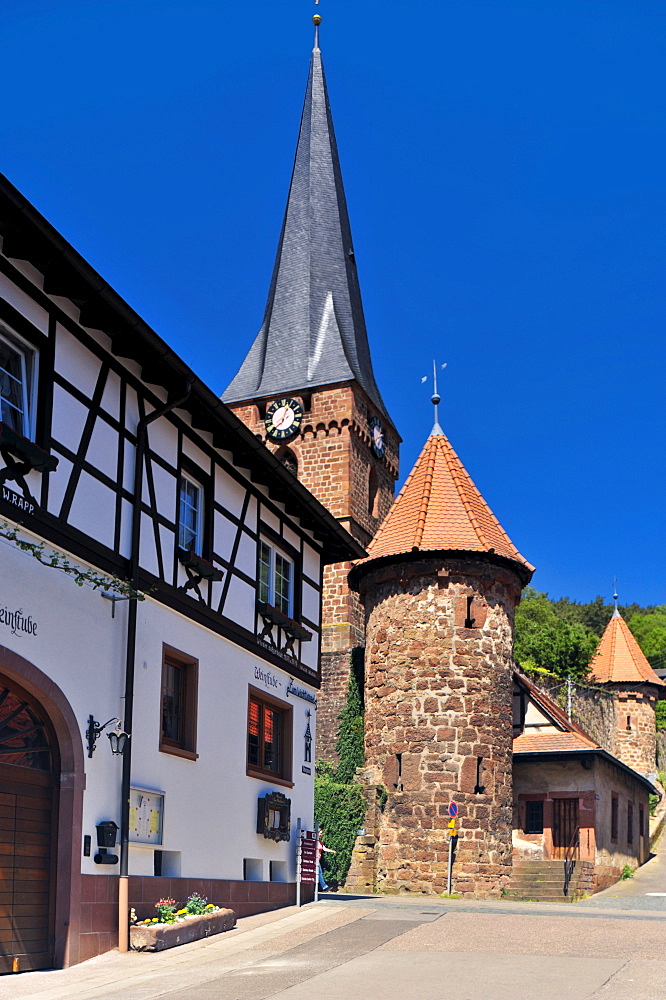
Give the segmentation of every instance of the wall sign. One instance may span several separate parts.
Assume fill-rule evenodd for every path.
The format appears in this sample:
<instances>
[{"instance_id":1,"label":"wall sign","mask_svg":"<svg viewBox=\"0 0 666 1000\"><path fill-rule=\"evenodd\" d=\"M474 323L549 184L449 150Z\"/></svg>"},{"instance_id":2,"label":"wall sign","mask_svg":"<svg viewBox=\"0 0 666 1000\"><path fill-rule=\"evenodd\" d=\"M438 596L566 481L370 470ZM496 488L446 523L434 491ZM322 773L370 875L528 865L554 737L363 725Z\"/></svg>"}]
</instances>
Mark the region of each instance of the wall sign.
<instances>
[{"instance_id":1,"label":"wall sign","mask_svg":"<svg viewBox=\"0 0 666 1000\"><path fill-rule=\"evenodd\" d=\"M19 609L13 611L5 606L0 606L0 624L10 629L12 634L16 635L22 633L29 635L37 635L37 624L30 615L24 615L23 610Z\"/></svg>"},{"instance_id":2,"label":"wall sign","mask_svg":"<svg viewBox=\"0 0 666 1000\"><path fill-rule=\"evenodd\" d=\"M263 669L257 665L254 666L254 679L263 683L266 688L271 689L278 689L282 687L282 683L276 675L271 671L267 669Z\"/></svg>"},{"instance_id":3,"label":"wall sign","mask_svg":"<svg viewBox=\"0 0 666 1000\"><path fill-rule=\"evenodd\" d=\"M3 484L1 496L3 501L20 510L27 514L32 515L39 509L33 498L27 499L14 492Z\"/></svg>"},{"instance_id":4,"label":"wall sign","mask_svg":"<svg viewBox=\"0 0 666 1000\"><path fill-rule=\"evenodd\" d=\"M129 840L136 843L148 844L160 846L162 842L164 799L164 792L133 787L130 791L129 830Z\"/></svg>"},{"instance_id":5,"label":"wall sign","mask_svg":"<svg viewBox=\"0 0 666 1000\"><path fill-rule=\"evenodd\" d=\"M288 697L290 693L297 697L307 701L314 705L315 709L317 708L317 699L315 695L303 688L296 685L293 678L290 678L289 684L287 688L286 694Z\"/></svg>"}]
</instances>

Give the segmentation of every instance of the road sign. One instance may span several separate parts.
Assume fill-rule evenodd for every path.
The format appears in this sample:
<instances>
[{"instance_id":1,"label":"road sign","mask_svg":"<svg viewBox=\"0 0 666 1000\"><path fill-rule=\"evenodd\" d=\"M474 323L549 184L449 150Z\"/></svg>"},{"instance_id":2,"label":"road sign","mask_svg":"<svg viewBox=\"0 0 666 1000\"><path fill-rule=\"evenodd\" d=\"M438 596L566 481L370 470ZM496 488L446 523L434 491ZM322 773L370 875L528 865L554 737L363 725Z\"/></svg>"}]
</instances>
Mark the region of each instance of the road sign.
<instances>
[{"instance_id":1,"label":"road sign","mask_svg":"<svg viewBox=\"0 0 666 1000\"><path fill-rule=\"evenodd\" d=\"M448 822L448 828L451 833L454 834L456 830L456 820L451 818Z\"/></svg>"},{"instance_id":2,"label":"road sign","mask_svg":"<svg viewBox=\"0 0 666 1000\"><path fill-rule=\"evenodd\" d=\"M451 818L455 818L458 814L458 805L454 802L450 802L448 809L448 813Z\"/></svg>"}]
</instances>

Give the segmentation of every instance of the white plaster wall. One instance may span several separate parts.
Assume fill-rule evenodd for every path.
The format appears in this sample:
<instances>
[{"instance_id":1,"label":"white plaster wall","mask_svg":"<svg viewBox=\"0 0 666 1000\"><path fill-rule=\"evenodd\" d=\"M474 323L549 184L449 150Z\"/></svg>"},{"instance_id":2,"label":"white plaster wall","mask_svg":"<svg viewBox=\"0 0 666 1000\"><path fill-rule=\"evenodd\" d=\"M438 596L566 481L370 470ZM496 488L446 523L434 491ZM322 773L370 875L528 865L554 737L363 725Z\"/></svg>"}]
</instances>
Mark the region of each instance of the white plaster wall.
<instances>
[{"instance_id":1,"label":"white plaster wall","mask_svg":"<svg viewBox=\"0 0 666 1000\"><path fill-rule=\"evenodd\" d=\"M293 861L293 851L288 843L275 844L256 833L257 797L272 789L284 792L292 801L292 821L301 816L304 824L312 824L314 776L302 774L307 709L313 710L309 702L286 695L290 675L228 641L149 600L139 607L133 760L133 781L140 786L165 790L164 851L180 852L182 877L242 878L243 857L262 858L268 860ZM248 689L250 685L267 692L293 706L293 772L294 788L246 776L246 734ZM163 642L199 660L197 761L188 760L159 751L161 682ZM132 873L139 874L147 862L134 853ZM280 686L268 685L261 677L269 671Z\"/></svg>"},{"instance_id":2,"label":"white plaster wall","mask_svg":"<svg viewBox=\"0 0 666 1000\"><path fill-rule=\"evenodd\" d=\"M123 713L125 643L127 610L125 602L117 605L115 620L111 616L111 604L88 586L78 587L73 579L58 571L41 565L29 554L3 543L0 547L0 601L11 610L21 609L37 623L37 634L29 636L23 633L13 634L8 626L0 625L0 644L23 656L54 681L68 700L79 724L82 744L90 713L100 724ZM103 820L113 820L120 825L120 801L121 759L111 754L108 740L102 735L92 758L86 758L86 789L84 795L83 833L91 834L94 852L96 842L95 825ZM82 859L82 871L87 872L100 871L91 857ZM118 870L106 867L106 874Z\"/></svg>"},{"instance_id":3,"label":"white plaster wall","mask_svg":"<svg viewBox=\"0 0 666 1000\"><path fill-rule=\"evenodd\" d=\"M48 313L28 295L20 289L5 275L0 274L0 295L25 317L33 323L42 333L47 334L48 330Z\"/></svg>"}]
</instances>

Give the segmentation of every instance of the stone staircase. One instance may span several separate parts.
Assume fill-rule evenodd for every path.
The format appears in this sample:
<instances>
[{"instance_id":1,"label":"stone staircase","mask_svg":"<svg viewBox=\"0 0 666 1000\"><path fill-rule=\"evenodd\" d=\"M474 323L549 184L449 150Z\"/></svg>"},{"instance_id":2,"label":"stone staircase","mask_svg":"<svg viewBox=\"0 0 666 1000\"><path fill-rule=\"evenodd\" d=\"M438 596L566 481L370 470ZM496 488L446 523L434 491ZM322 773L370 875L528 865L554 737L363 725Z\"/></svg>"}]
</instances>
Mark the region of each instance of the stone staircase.
<instances>
[{"instance_id":1,"label":"stone staircase","mask_svg":"<svg viewBox=\"0 0 666 1000\"><path fill-rule=\"evenodd\" d=\"M506 898L554 902L572 902L593 891L594 865L590 862L577 861L570 880L567 896L564 892L564 861L531 860L514 857L511 883L505 895Z\"/></svg>"}]
</instances>

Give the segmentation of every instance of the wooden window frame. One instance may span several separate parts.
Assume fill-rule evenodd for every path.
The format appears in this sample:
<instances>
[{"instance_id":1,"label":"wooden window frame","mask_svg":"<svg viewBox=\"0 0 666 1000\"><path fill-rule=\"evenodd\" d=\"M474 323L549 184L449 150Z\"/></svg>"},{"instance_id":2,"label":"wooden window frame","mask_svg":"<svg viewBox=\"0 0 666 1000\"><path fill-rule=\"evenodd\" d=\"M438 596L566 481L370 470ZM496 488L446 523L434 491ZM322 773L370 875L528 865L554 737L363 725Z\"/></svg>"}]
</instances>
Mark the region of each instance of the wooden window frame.
<instances>
[{"instance_id":1,"label":"wooden window frame","mask_svg":"<svg viewBox=\"0 0 666 1000\"><path fill-rule=\"evenodd\" d=\"M290 618L297 619L299 611L299 603L296 598L300 590L300 564L299 555L281 541L277 542L262 527L257 544L257 600L277 608ZM276 558L277 554L291 566L290 585L287 610L278 607L276 595ZM268 587L266 596L261 594L261 548L263 544L270 552Z\"/></svg>"},{"instance_id":2,"label":"wooden window frame","mask_svg":"<svg viewBox=\"0 0 666 1000\"><path fill-rule=\"evenodd\" d=\"M523 827L523 833L527 835L536 835L543 834L544 830L544 802L543 798L525 799L525 815ZM528 829L528 806L541 805L541 827L539 830L533 829Z\"/></svg>"},{"instance_id":3,"label":"wooden window frame","mask_svg":"<svg viewBox=\"0 0 666 1000\"><path fill-rule=\"evenodd\" d=\"M160 690L160 728L159 751L195 761L198 757L196 750L197 737L198 685L199 660L179 650L163 644L162 671ZM162 725L162 708L166 685L167 667L170 664L182 669L185 682L183 718L181 739L176 741L164 736Z\"/></svg>"},{"instance_id":4,"label":"wooden window frame","mask_svg":"<svg viewBox=\"0 0 666 1000\"><path fill-rule=\"evenodd\" d=\"M616 793L611 793L611 828L610 832L611 842L617 843L619 838L619 795Z\"/></svg>"},{"instance_id":5,"label":"wooden window frame","mask_svg":"<svg viewBox=\"0 0 666 1000\"><path fill-rule=\"evenodd\" d=\"M263 691L252 686L248 686L248 695L245 734L246 746L246 775L252 777L289 787L293 787L294 783L292 779L293 770L293 706L274 697ZM249 763L249 736L250 704L253 700L260 704L279 711L282 716L280 756L281 767L279 772L259 767Z\"/></svg>"},{"instance_id":6,"label":"wooden window frame","mask_svg":"<svg viewBox=\"0 0 666 1000\"><path fill-rule=\"evenodd\" d=\"M34 346L18 335L3 323L0 323L0 339L13 351L20 357L21 367L21 394L22 404L20 426L15 432L32 442L35 437L37 390L38 352ZM2 418L2 409L0 405L0 421Z\"/></svg>"},{"instance_id":7,"label":"wooden window frame","mask_svg":"<svg viewBox=\"0 0 666 1000\"><path fill-rule=\"evenodd\" d=\"M205 556L204 549L206 530L206 490L205 485L186 469L181 469L178 480L177 538L178 548L187 551L191 550L201 557ZM194 543L186 546L181 545L181 536L183 505L183 485L184 481L197 489L198 493L198 505L195 509L197 514L197 528Z\"/></svg>"}]
</instances>

